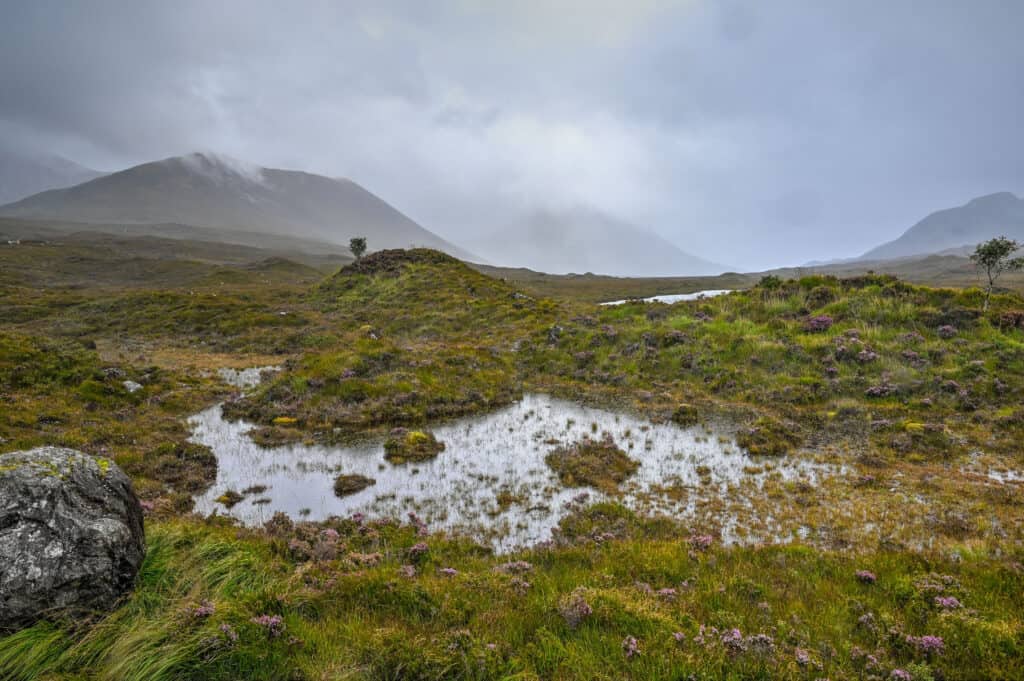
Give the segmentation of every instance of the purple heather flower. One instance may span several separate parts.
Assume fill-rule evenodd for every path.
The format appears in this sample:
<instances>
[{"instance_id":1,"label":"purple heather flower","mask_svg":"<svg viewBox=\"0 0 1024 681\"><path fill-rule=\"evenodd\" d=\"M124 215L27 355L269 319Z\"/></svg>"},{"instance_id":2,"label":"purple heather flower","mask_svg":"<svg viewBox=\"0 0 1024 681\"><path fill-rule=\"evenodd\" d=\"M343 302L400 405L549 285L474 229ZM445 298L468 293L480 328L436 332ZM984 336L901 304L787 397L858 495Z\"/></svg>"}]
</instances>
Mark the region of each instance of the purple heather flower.
<instances>
[{"instance_id":1,"label":"purple heather flower","mask_svg":"<svg viewBox=\"0 0 1024 681\"><path fill-rule=\"evenodd\" d=\"M639 642L634 636L627 636L622 643L622 647L627 658L628 659L632 658L641 654Z\"/></svg>"},{"instance_id":2,"label":"purple heather flower","mask_svg":"<svg viewBox=\"0 0 1024 681\"><path fill-rule=\"evenodd\" d=\"M920 637L910 636L906 636L906 642L916 649L919 652L929 656L943 654L945 647L944 640L940 637L932 635L918 636Z\"/></svg>"},{"instance_id":3,"label":"purple heather flower","mask_svg":"<svg viewBox=\"0 0 1024 681\"><path fill-rule=\"evenodd\" d=\"M677 596L677 589L670 587L660 589L656 591L657 596L662 599L670 602L675 600Z\"/></svg>"},{"instance_id":4,"label":"purple heather flower","mask_svg":"<svg viewBox=\"0 0 1024 681\"><path fill-rule=\"evenodd\" d=\"M322 536L327 540L333 541L338 539L340 535L337 531L331 528L327 528L322 532Z\"/></svg>"},{"instance_id":5,"label":"purple heather flower","mask_svg":"<svg viewBox=\"0 0 1024 681\"><path fill-rule=\"evenodd\" d=\"M458 574L458 571L456 569L449 567L445 567L438 570L439 573L449 577L452 577Z\"/></svg>"},{"instance_id":6,"label":"purple heather flower","mask_svg":"<svg viewBox=\"0 0 1024 681\"><path fill-rule=\"evenodd\" d=\"M410 523L416 527L418 536L428 536L428 531L426 523L413 512L409 512L408 516Z\"/></svg>"},{"instance_id":7,"label":"purple heather flower","mask_svg":"<svg viewBox=\"0 0 1024 681\"><path fill-rule=\"evenodd\" d=\"M890 678L894 681L912 681L912 677L910 673L902 669L893 669L890 674Z\"/></svg>"},{"instance_id":8,"label":"purple heather flower","mask_svg":"<svg viewBox=\"0 0 1024 681\"><path fill-rule=\"evenodd\" d=\"M879 355L873 351L869 349L862 349L856 356L857 362L864 364L872 362L878 359Z\"/></svg>"},{"instance_id":9,"label":"purple heather flower","mask_svg":"<svg viewBox=\"0 0 1024 681\"><path fill-rule=\"evenodd\" d=\"M265 614L253 618L249 621L266 629L269 637L274 638L278 637L283 633L284 627L283 619L277 615L269 615Z\"/></svg>"},{"instance_id":10,"label":"purple heather flower","mask_svg":"<svg viewBox=\"0 0 1024 681\"><path fill-rule=\"evenodd\" d=\"M692 548L701 551L707 550L712 545L714 538L710 535L695 535L690 537L689 542Z\"/></svg>"},{"instance_id":11,"label":"purple heather flower","mask_svg":"<svg viewBox=\"0 0 1024 681\"><path fill-rule=\"evenodd\" d=\"M399 575L407 578L411 578L415 577L417 573L415 566L411 565L403 565L398 568Z\"/></svg>"},{"instance_id":12,"label":"purple heather flower","mask_svg":"<svg viewBox=\"0 0 1024 681\"><path fill-rule=\"evenodd\" d=\"M753 652L766 656L771 654L775 648L774 640L770 635L763 633L746 636L745 643L747 648Z\"/></svg>"},{"instance_id":13,"label":"purple heather flower","mask_svg":"<svg viewBox=\"0 0 1024 681\"><path fill-rule=\"evenodd\" d=\"M366 516L361 512L357 512L351 515L351 519L354 523L358 525L362 525L364 521Z\"/></svg>"},{"instance_id":14,"label":"purple heather flower","mask_svg":"<svg viewBox=\"0 0 1024 681\"><path fill-rule=\"evenodd\" d=\"M682 632L677 631L672 634L673 638L677 644L681 644L685 643L686 639L686 635Z\"/></svg>"},{"instance_id":15,"label":"purple heather flower","mask_svg":"<svg viewBox=\"0 0 1024 681\"><path fill-rule=\"evenodd\" d=\"M201 604L193 609L192 616L196 618L205 618L214 614L215 610L214 604L208 600L204 600Z\"/></svg>"},{"instance_id":16,"label":"purple heather flower","mask_svg":"<svg viewBox=\"0 0 1024 681\"><path fill-rule=\"evenodd\" d=\"M415 559L421 558L429 552L429 546L424 542L418 542L408 549L409 557Z\"/></svg>"},{"instance_id":17,"label":"purple heather flower","mask_svg":"<svg viewBox=\"0 0 1024 681\"><path fill-rule=\"evenodd\" d=\"M936 596L934 600L936 606L946 610L959 609L962 605L957 598L950 596Z\"/></svg>"},{"instance_id":18,"label":"purple heather flower","mask_svg":"<svg viewBox=\"0 0 1024 681\"><path fill-rule=\"evenodd\" d=\"M494 571L510 574L520 574L528 572L533 569L533 565L526 561L519 560L505 563L496 567Z\"/></svg>"},{"instance_id":19,"label":"purple heather flower","mask_svg":"<svg viewBox=\"0 0 1024 681\"><path fill-rule=\"evenodd\" d=\"M938 328L937 332L940 337L944 339L948 339L953 337L957 334L957 330L955 326L949 325L943 325Z\"/></svg>"},{"instance_id":20,"label":"purple heather flower","mask_svg":"<svg viewBox=\"0 0 1024 681\"><path fill-rule=\"evenodd\" d=\"M346 379L354 377L356 374L356 372L350 368L347 368L341 372L341 377Z\"/></svg>"},{"instance_id":21,"label":"purple heather flower","mask_svg":"<svg viewBox=\"0 0 1024 681\"><path fill-rule=\"evenodd\" d=\"M738 628L734 628L725 632L721 636L720 640L722 644L727 650L731 654L739 653L745 651L746 647L742 633Z\"/></svg>"},{"instance_id":22,"label":"purple heather flower","mask_svg":"<svg viewBox=\"0 0 1024 681\"><path fill-rule=\"evenodd\" d=\"M807 650L797 647L794 651L796 661L798 665L802 666L806 666L810 664L811 660L809 652Z\"/></svg>"},{"instance_id":23,"label":"purple heather flower","mask_svg":"<svg viewBox=\"0 0 1024 681\"><path fill-rule=\"evenodd\" d=\"M861 582L867 584L873 584L877 581L877 577L873 572L865 570L860 570L855 573L856 578Z\"/></svg>"},{"instance_id":24,"label":"purple heather flower","mask_svg":"<svg viewBox=\"0 0 1024 681\"><path fill-rule=\"evenodd\" d=\"M220 630L229 641L234 642L238 641L238 635L235 631L230 624L222 623L219 628Z\"/></svg>"},{"instance_id":25,"label":"purple heather flower","mask_svg":"<svg viewBox=\"0 0 1024 681\"><path fill-rule=\"evenodd\" d=\"M828 330L833 325L834 321L832 317L828 315L818 315L807 319L804 325L805 330L809 332L823 332Z\"/></svg>"},{"instance_id":26,"label":"purple heather flower","mask_svg":"<svg viewBox=\"0 0 1024 681\"><path fill-rule=\"evenodd\" d=\"M593 614L593 610L589 603L585 600L585 590L581 588L577 588L559 603L559 612L570 628L576 629L586 618Z\"/></svg>"}]
</instances>

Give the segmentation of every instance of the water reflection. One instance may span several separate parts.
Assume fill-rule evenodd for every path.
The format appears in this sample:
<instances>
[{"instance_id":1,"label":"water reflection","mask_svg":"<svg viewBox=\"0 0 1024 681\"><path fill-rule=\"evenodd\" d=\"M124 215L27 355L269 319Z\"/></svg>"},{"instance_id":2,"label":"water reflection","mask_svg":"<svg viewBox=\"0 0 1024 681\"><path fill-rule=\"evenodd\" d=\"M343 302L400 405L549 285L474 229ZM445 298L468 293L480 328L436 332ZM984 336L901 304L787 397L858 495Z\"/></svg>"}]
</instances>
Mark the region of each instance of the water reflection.
<instances>
[{"instance_id":1,"label":"water reflection","mask_svg":"<svg viewBox=\"0 0 1024 681\"><path fill-rule=\"evenodd\" d=\"M290 445L272 449L259 448L247 435L252 424L224 421L219 405L192 417L193 441L210 446L218 460L217 482L195 501L198 513L225 512L249 524L263 523L279 510L295 518L315 520L361 512L370 517L404 517L414 511L433 528L467 533L503 551L550 539L551 529L566 512L566 503L585 490L596 500L603 495L587 488L563 488L543 459L556 444L608 431L622 449L642 465L623 487L622 502L642 512L687 517L701 498L735 495L740 488L755 493L767 477L800 478L813 483L828 467L800 460L755 463L737 448L732 438L700 427L686 429L670 424L653 424L633 416L589 407L535 393L502 410L445 424L432 430L447 447L436 459L424 463L393 465L385 461L380 441L350 446ZM359 474L375 479L377 484L342 499L335 496L332 483L338 473ZM267 487L228 510L214 500L228 490L241 491L260 484Z\"/></svg>"}]
</instances>

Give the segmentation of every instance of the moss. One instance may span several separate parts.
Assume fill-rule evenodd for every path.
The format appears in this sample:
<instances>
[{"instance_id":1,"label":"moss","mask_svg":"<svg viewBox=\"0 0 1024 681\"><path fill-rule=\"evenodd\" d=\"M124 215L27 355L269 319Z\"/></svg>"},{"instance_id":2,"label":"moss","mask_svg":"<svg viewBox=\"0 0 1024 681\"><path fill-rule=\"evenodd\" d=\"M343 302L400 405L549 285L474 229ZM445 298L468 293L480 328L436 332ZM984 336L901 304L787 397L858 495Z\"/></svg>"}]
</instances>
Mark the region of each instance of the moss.
<instances>
[{"instance_id":1,"label":"moss","mask_svg":"<svg viewBox=\"0 0 1024 681\"><path fill-rule=\"evenodd\" d=\"M223 505L227 508L230 509L242 501L245 497L241 494L233 490L227 490L216 498L215 501Z\"/></svg>"},{"instance_id":2,"label":"moss","mask_svg":"<svg viewBox=\"0 0 1024 681\"><path fill-rule=\"evenodd\" d=\"M437 440L433 433L416 430L409 431L399 431L387 439L384 444L385 458L393 464L399 464L409 462L419 462L432 459L445 449L445 444Z\"/></svg>"}]
</instances>

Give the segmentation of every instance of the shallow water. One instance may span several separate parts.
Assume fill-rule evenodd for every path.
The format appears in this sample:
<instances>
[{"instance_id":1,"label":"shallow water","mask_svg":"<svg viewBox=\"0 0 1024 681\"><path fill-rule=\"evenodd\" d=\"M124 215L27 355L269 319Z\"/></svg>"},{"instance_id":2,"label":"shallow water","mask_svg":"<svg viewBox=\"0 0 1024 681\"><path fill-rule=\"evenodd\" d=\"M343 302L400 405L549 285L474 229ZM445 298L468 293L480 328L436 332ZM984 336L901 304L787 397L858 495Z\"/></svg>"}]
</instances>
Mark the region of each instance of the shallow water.
<instances>
[{"instance_id":1,"label":"shallow water","mask_svg":"<svg viewBox=\"0 0 1024 681\"><path fill-rule=\"evenodd\" d=\"M290 445L272 449L259 448L247 435L252 424L224 421L219 405L192 417L193 441L209 446L218 458L217 482L196 500L196 512L229 514L250 525L264 522L279 510L296 519L318 520L360 512L370 517L404 518L415 511L431 528L466 533L503 551L551 539L551 529L569 512L567 505L583 491L594 501L604 497L593 488L564 488L543 459L558 443L575 441L586 435L608 431L620 447L642 465L623 486L622 503L644 513L665 513L681 519L692 517L701 499L732 497L746 508L767 477L814 481L830 467L805 461L756 462L739 450L731 437L706 431L703 427L684 429L671 424L655 425L637 417L589 407L535 393L513 405L486 415L461 419L431 429L447 448L430 462L393 465L385 461L381 441L348 446ZM376 485L340 499L333 494L333 481L339 473L364 475L376 479ZM229 511L214 500L228 490L241 491L261 484L268 489L249 495ZM502 491L516 499L502 511L496 499ZM754 464L765 470L749 471ZM722 530L728 535L728 520Z\"/></svg>"},{"instance_id":2,"label":"shallow water","mask_svg":"<svg viewBox=\"0 0 1024 681\"><path fill-rule=\"evenodd\" d=\"M635 298L612 301L601 303L601 305L619 305L631 302L660 302L668 304L683 301L688 301L714 297L732 292L734 290L724 289L722 290L706 290L682 294L671 294L659 295L643 298Z\"/></svg>"}]
</instances>

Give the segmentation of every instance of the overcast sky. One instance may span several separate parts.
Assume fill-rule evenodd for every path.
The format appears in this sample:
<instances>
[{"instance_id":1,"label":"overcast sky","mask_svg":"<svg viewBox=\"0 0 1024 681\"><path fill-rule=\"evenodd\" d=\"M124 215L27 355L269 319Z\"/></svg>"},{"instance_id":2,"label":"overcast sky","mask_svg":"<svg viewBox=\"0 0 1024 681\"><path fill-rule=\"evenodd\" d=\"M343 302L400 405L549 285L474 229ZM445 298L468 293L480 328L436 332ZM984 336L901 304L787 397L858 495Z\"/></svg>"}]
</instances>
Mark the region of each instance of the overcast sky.
<instances>
[{"instance_id":1,"label":"overcast sky","mask_svg":"<svg viewBox=\"0 0 1024 681\"><path fill-rule=\"evenodd\" d=\"M196 150L215 151L263 165L298 169L354 179L439 234L456 241L512 223L522 214L586 207L654 230L691 253L746 269L854 255L894 237L929 212L993 191L1024 191L1024 3L1019 0L687 1L579 1L227 2L212 0L63 2L0 0L0 140L16 140L106 170Z\"/></svg>"}]
</instances>

